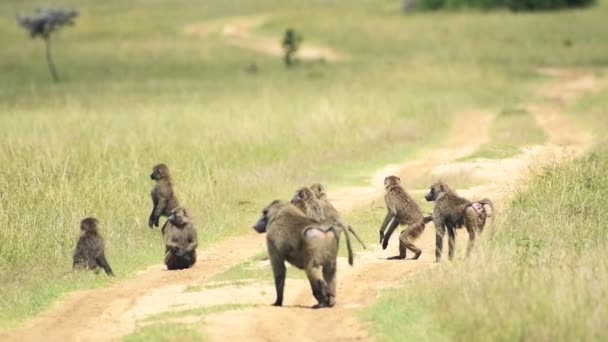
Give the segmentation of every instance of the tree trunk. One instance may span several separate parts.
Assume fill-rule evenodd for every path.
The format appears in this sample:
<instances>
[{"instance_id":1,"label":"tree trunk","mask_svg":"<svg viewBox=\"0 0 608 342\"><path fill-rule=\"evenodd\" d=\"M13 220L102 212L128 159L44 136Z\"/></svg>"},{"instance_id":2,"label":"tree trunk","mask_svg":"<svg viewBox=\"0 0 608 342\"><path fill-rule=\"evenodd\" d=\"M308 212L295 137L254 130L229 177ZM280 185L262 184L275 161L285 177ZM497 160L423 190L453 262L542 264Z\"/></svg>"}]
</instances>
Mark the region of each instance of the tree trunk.
<instances>
[{"instance_id":1,"label":"tree trunk","mask_svg":"<svg viewBox=\"0 0 608 342\"><path fill-rule=\"evenodd\" d=\"M50 42L50 38L45 38L46 53L46 57L49 69L53 79L55 82L59 82L59 78L54 64L52 59L51 52Z\"/></svg>"}]
</instances>

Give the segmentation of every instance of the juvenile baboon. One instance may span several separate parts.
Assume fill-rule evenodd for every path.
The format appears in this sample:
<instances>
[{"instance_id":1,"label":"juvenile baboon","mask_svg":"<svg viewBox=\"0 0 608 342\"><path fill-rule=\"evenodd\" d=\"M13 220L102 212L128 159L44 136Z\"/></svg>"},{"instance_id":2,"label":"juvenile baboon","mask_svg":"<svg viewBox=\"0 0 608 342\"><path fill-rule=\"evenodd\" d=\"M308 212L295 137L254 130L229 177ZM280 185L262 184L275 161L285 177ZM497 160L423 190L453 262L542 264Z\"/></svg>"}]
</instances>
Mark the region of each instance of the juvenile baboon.
<instances>
[{"instance_id":1,"label":"juvenile baboon","mask_svg":"<svg viewBox=\"0 0 608 342\"><path fill-rule=\"evenodd\" d=\"M325 220L326 216L322 207L322 205L317 198L312 190L306 187L302 187L297 190L291 202L294 205L309 217L317 221L321 222Z\"/></svg>"},{"instance_id":2,"label":"juvenile baboon","mask_svg":"<svg viewBox=\"0 0 608 342\"><path fill-rule=\"evenodd\" d=\"M153 171L150 176L151 179L157 181L151 192L151 195L153 206L149 219L149 227L151 228L154 226L158 227L160 217L164 216L168 217L173 209L179 206L178 201L173 191L172 180L168 167L163 163L154 166Z\"/></svg>"},{"instance_id":3,"label":"juvenile baboon","mask_svg":"<svg viewBox=\"0 0 608 342\"><path fill-rule=\"evenodd\" d=\"M494 220L494 206L491 200L485 199L473 202L461 197L444 182L439 181L432 185L429 192L425 196L426 201L435 201L435 205L433 215L433 220L436 227L436 262L441 260L444 236L447 228L448 235L449 259L453 260L455 249L455 229L465 226L469 235L469 239L466 254L469 255L475 244L476 235L481 234L485 225L488 214L485 209L486 204L491 208L492 223Z\"/></svg>"},{"instance_id":4,"label":"juvenile baboon","mask_svg":"<svg viewBox=\"0 0 608 342\"><path fill-rule=\"evenodd\" d=\"M358 241L365 250L366 246L362 240L358 236L350 224L344 221L339 213L335 207L331 203L328 199L323 185L319 183L315 183L309 187L313 192L319 203L326 219L332 219L338 221L348 229Z\"/></svg>"},{"instance_id":5,"label":"juvenile baboon","mask_svg":"<svg viewBox=\"0 0 608 342\"><path fill-rule=\"evenodd\" d=\"M73 270L86 269L90 269L98 273L100 266L109 276L114 276L113 272L105 257L104 251L105 249L103 237L99 234L99 223L97 219L92 217L89 217L82 220L80 226L81 234L76 246L73 258Z\"/></svg>"},{"instance_id":6,"label":"juvenile baboon","mask_svg":"<svg viewBox=\"0 0 608 342\"><path fill-rule=\"evenodd\" d=\"M196 262L196 249L198 244L197 237L197 233L187 209L181 207L177 207L172 210L171 214L162 229L164 240L166 246L165 251L165 263L168 270L178 270L192 267Z\"/></svg>"},{"instance_id":7,"label":"juvenile baboon","mask_svg":"<svg viewBox=\"0 0 608 342\"><path fill-rule=\"evenodd\" d=\"M425 228L425 224L431 220L430 218L425 218L416 202L411 197L400 184L400 178L395 176L387 176L384 181L386 191L385 198L385 202L387 209L387 214L384 221L381 226L379 234L383 249L387 248L389 240L394 230L400 225L405 225L409 226L399 234L399 255L388 258L390 259L405 259L407 250L414 252L413 260L418 259L423 251L414 245L413 241L421 235Z\"/></svg>"},{"instance_id":8,"label":"juvenile baboon","mask_svg":"<svg viewBox=\"0 0 608 342\"><path fill-rule=\"evenodd\" d=\"M344 230L348 252L349 264L353 265L353 254L348 231L337 222L327 222L323 224L307 216L300 210L292 204L276 200L263 209L262 216L253 227L258 233L267 232L267 248L274 276L277 297L273 305L282 306L286 272L285 261L300 269L305 270L311 286L313 294L318 303L313 308L331 307L335 304L336 288L336 262L339 245L340 232Z\"/></svg>"}]
</instances>

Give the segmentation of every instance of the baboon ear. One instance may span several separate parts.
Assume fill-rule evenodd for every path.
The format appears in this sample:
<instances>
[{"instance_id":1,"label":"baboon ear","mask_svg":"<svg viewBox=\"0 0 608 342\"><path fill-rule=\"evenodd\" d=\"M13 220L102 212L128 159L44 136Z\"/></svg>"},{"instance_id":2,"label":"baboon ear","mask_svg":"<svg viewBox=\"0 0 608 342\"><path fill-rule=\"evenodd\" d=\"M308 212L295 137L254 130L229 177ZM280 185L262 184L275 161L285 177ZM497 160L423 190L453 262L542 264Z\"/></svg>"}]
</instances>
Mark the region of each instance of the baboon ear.
<instances>
[{"instance_id":1,"label":"baboon ear","mask_svg":"<svg viewBox=\"0 0 608 342\"><path fill-rule=\"evenodd\" d=\"M440 192L445 192L445 189L443 184L440 184L439 186Z\"/></svg>"},{"instance_id":2,"label":"baboon ear","mask_svg":"<svg viewBox=\"0 0 608 342\"><path fill-rule=\"evenodd\" d=\"M190 218L190 214L189 209L185 208L183 210L184 216L188 217L189 218Z\"/></svg>"},{"instance_id":3,"label":"baboon ear","mask_svg":"<svg viewBox=\"0 0 608 342\"><path fill-rule=\"evenodd\" d=\"M398 177L394 177L400 182L402 180Z\"/></svg>"}]
</instances>

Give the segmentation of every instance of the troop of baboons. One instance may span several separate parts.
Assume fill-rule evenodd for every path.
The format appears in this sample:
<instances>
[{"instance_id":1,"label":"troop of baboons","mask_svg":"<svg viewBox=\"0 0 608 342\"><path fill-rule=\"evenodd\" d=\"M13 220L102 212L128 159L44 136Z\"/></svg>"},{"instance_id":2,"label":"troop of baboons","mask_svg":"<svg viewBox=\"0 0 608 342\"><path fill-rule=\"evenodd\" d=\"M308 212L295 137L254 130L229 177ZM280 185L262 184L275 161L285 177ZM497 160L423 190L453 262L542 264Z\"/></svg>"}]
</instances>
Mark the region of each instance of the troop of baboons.
<instances>
[{"instance_id":1,"label":"troop of baboons","mask_svg":"<svg viewBox=\"0 0 608 342\"><path fill-rule=\"evenodd\" d=\"M306 272L316 304L313 308L333 307L336 302L336 274L340 235L344 233L350 266L354 263L350 234L354 235L365 250L365 245L350 224L346 222L328 199L323 185L317 183L298 188L290 201L275 200L265 207L260 218L252 227L259 233L266 233L267 250L274 277L276 292L275 306L282 306L286 273L285 261ZM398 176L387 176L384 181L386 193L384 197L387 213L379 231L380 243L383 249L387 248L391 236L398 226L405 226L399 235L399 254L388 258L390 260L405 260L408 250L414 254L409 260L417 260L423 251L413 243L423 232L427 223L433 221L436 228L436 263L441 260L444 234L448 231L449 259L453 260L455 248L455 229L465 227L469 235L466 255L469 255L474 246L476 237L483 232L488 215L494 220L494 205L490 199L471 201L459 196L445 182L435 182L425 196L426 201L435 201L433 216L425 216L416 202L402 186ZM174 192L171 174L166 164L157 164L149 177L156 182L151 192L152 208L148 222L150 228L159 227L161 215L167 217L161 231L165 247L164 262L168 270L178 270L192 267L196 263L197 233L188 209L181 206ZM99 231L99 221L89 216L81 221L81 233L73 257L73 269L93 269L97 274L102 267L108 275L114 275L104 253L104 241ZM487 205L491 209L489 214L486 210Z\"/></svg>"}]
</instances>

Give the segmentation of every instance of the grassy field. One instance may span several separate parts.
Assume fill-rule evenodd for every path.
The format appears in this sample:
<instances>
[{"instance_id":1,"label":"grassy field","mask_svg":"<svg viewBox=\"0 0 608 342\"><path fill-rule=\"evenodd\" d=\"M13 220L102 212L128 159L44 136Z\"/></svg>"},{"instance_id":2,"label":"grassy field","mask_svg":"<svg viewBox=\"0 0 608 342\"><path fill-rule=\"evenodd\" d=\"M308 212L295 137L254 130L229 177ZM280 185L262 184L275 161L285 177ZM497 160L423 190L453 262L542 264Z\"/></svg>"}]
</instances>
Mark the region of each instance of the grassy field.
<instances>
[{"instance_id":1,"label":"grassy field","mask_svg":"<svg viewBox=\"0 0 608 342\"><path fill-rule=\"evenodd\" d=\"M0 139L0 274L0 328L9 327L47 307L52 301L71 290L104 286L116 280L100 276L70 273L71 255L78 233L78 221L85 216L99 217L107 244L107 256L119 279L131 276L135 270L162 261L160 232L147 229L151 166L160 161L171 166L180 200L194 211L202 248L225 237L247 232L259 209L271 199L290 196L296 186L319 180L331 186L361 182L363 171L388 162L405 159L419 148L439 143L455 114L474 107L499 113L521 101L539 77L533 71L542 66L594 66L608 63L605 44L608 34L603 28L608 9L603 3L593 10L517 16L509 13L442 13L402 16L395 1L215 1L132 2L127 7L123 1L63 0L60 5L80 10L77 26L65 29L52 40L61 82L53 85L46 69L42 42L32 40L15 24L14 14L27 13L40 5L35 1L11 0L0 3L0 39L6 44L0 57L0 116L3 133ZM279 38L286 26L296 27L307 41L328 45L350 56L349 62L335 64L305 63L293 70L285 70L278 59L226 45L217 33L202 40L182 34L185 26L210 20L263 13L271 18L258 32ZM254 61L261 70L256 74L245 73L245 68ZM571 48L563 44L565 38L573 42Z\"/></svg>"}]
</instances>

